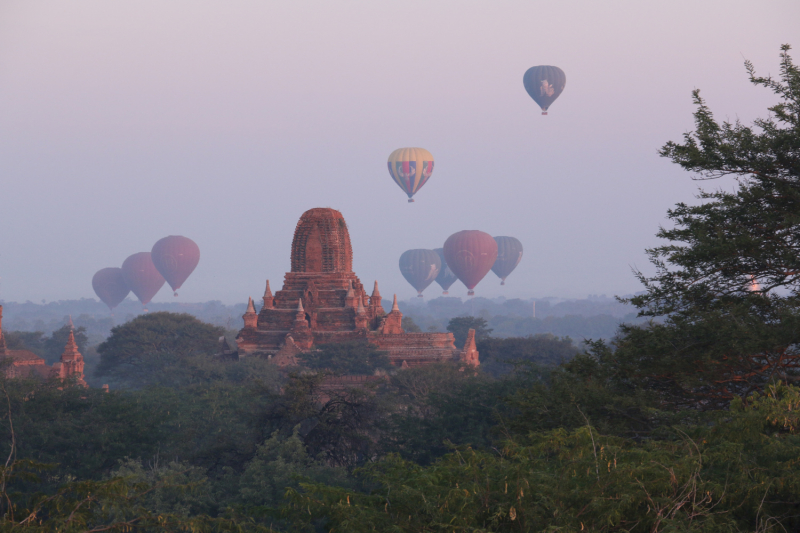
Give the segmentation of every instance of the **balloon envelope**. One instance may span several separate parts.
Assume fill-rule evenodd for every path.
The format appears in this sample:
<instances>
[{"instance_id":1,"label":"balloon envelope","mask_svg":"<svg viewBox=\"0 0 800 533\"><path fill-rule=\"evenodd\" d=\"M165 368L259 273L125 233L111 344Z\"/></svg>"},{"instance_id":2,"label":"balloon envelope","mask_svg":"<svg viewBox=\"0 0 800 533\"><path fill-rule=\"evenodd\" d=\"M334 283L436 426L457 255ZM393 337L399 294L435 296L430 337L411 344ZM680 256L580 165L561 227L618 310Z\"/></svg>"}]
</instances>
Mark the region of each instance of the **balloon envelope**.
<instances>
[{"instance_id":1,"label":"balloon envelope","mask_svg":"<svg viewBox=\"0 0 800 533\"><path fill-rule=\"evenodd\" d=\"M196 243L187 237L179 236L168 236L157 241L151 251L152 261L156 268L169 284L174 291L178 290L195 269L200 260L200 250Z\"/></svg>"},{"instance_id":2,"label":"balloon envelope","mask_svg":"<svg viewBox=\"0 0 800 533\"><path fill-rule=\"evenodd\" d=\"M526 90L532 99L541 107L543 115L546 115L549 107L559 96L565 87L566 79L564 72L558 67L546 65L542 65L532 67L526 71L523 77L523 83Z\"/></svg>"},{"instance_id":3,"label":"balloon envelope","mask_svg":"<svg viewBox=\"0 0 800 533\"><path fill-rule=\"evenodd\" d=\"M130 289L137 297L143 305L148 304L158 291L164 285L165 280L155 267L152 261L150 252L140 252L130 256L124 261L121 269L126 283Z\"/></svg>"},{"instance_id":4,"label":"balloon envelope","mask_svg":"<svg viewBox=\"0 0 800 533\"><path fill-rule=\"evenodd\" d=\"M443 248L445 258L447 264L453 272L469 289L468 295L474 295L474 288L492 267L497 257L497 243L489 234L476 230L465 230L451 235L446 241Z\"/></svg>"},{"instance_id":5,"label":"balloon envelope","mask_svg":"<svg viewBox=\"0 0 800 533\"><path fill-rule=\"evenodd\" d=\"M130 291L128 286L125 281L122 269L118 268L105 268L96 272L92 279L92 286L96 294L102 302L112 309L118 305L126 298Z\"/></svg>"},{"instance_id":6,"label":"balloon envelope","mask_svg":"<svg viewBox=\"0 0 800 533\"><path fill-rule=\"evenodd\" d=\"M517 238L506 236L493 237L498 244L498 253L496 261L492 267L492 271L502 280L501 285L504 285L506 277L514 270L521 260L523 251L521 242Z\"/></svg>"},{"instance_id":7,"label":"balloon envelope","mask_svg":"<svg viewBox=\"0 0 800 533\"><path fill-rule=\"evenodd\" d=\"M450 287L458 278L447 265L442 247L433 250L439 255L441 262L441 267L438 275L435 281L440 285L443 290L443 294L447 295Z\"/></svg>"},{"instance_id":8,"label":"balloon envelope","mask_svg":"<svg viewBox=\"0 0 800 533\"><path fill-rule=\"evenodd\" d=\"M441 266L441 261L438 254L434 250L420 249L407 250L402 254L399 261L399 265L401 272L404 277L418 292L418 296L422 298L422 291L430 285L438 276Z\"/></svg>"},{"instance_id":9,"label":"balloon envelope","mask_svg":"<svg viewBox=\"0 0 800 533\"><path fill-rule=\"evenodd\" d=\"M433 157L430 152L422 148L415 148L401 148L396 150L391 153L388 159L388 167L390 175L397 185L407 194L409 202L413 202L412 196L426 183L432 174L434 163Z\"/></svg>"}]
</instances>

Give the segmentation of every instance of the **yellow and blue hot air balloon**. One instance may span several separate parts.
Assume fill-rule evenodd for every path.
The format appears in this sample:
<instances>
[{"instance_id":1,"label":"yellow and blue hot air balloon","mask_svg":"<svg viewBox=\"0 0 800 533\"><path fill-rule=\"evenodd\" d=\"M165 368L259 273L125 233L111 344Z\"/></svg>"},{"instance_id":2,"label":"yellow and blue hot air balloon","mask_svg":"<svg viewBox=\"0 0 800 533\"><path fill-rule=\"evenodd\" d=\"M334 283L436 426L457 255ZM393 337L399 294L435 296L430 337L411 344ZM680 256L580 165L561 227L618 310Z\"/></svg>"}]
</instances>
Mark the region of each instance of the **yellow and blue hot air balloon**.
<instances>
[{"instance_id":1,"label":"yellow and blue hot air balloon","mask_svg":"<svg viewBox=\"0 0 800 533\"><path fill-rule=\"evenodd\" d=\"M392 178L408 196L408 203L414 202L413 196L428 180L432 174L434 163L433 157L430 152L422 148L415 148L401 148L396 150L391 153L388 159L388 168Z\"/></svg>"}]
</instances>

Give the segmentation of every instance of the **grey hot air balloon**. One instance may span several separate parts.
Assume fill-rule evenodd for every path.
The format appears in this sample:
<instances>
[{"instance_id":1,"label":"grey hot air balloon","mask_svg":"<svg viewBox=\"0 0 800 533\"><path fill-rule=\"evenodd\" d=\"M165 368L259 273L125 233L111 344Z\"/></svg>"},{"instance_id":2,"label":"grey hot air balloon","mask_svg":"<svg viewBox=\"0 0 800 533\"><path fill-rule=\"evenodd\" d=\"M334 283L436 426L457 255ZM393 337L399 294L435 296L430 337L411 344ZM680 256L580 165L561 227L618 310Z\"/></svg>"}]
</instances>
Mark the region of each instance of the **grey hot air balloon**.
<instances>
[{"instance_id":1,"label":"grey hot air balloon","mask_svg":"<svg viewBox=\"0 0 800 533\"><path fill-rule=\"evenodd\" d=\"M430 285L437 277L440 271L441 265L441 261L438 254L434 250L420 249L407 250L402 254L399 261L399 265L401 272L404 277L418 292L418 297L422 297L422 291Z\"/></svg>"},{"instance_id":2,"label":"grey hot air balloon","mask_svg":"<svg viewBox=\"0 0 800 533\"><path fill-rule=\"evenodd\" d=\"M492 271L502 280L500 285L505 285L505 278L514 270L521 260L523 252L522 244L519 240L513 237L505 236L493 237L498 246L498 253L496 261L492 267Z\"/></svg>"},{"instance_id":3,"label":"grey hot air balloon","mask_svg":"<svg viewBox=\"0 0 800 533\"><path fill-rule=\"evenodd\" d=\"M556 66L542 65L532 67L525 72L523 79L523 83L526 90L532 99L539 105L542 110L542 115L547 115L549 106L556 100L565 88L566 78L564 72Z\"/></svg>"},{"instance_id":4,"label":"grey hot air balloon","mask_svg":"<svg viewBox=\"0 0 800 533\"><path fill-rule=\"evenodd\" d=\"M457 281L457 277L447 265L444 257L443 248L433 249L439 256L441 263L441 267L438 275L435 281L441 286L444 295L448 295L450 286Z\"/></svg>"}]
</instances>

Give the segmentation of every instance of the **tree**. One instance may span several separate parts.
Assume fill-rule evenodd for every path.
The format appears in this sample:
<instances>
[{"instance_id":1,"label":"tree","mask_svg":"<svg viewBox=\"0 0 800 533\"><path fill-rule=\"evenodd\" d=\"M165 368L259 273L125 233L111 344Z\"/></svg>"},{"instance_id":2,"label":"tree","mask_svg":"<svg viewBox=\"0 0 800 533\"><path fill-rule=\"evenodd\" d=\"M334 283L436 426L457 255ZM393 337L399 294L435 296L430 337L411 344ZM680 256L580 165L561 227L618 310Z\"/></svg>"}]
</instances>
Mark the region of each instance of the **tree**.
<instances>
[{"instance_id":1,"label":"tree","mask_svg":"<svg viewBox=\"0 0 800 533\"><path fill-rule=\"evenodd\" d=\"M391 366L386 352L380 350L374 345L367 341L355 341L353 342L324 344L319 346L318 349L300 354L300 359L307 368L318 370L327 370L336 374L353 375L371 375L377 370L388 370Z\"/></svg>"},{"instance_id":2,"label":"tree","mask_svg":"<svg viewBox=\"0 0 800 533\"><path fill-rule=\"evenodd\" d=\"M466 341L467 336L469 329L475 329L476 340L488 337L494 329L489 328L486 319L482 318L478 318L471 316L465 316L463 317L455 317L450 320L447 326L447 330L453 334L455 338L455 343L457 347L462 347Z\"/></svg>"},{"instance_id":3,"label":"tree","mask_svg":"<svg viewBox=\"0 0 800 533\"><path fill-rule=\"evenodd\" d=\"M110 337L97 348L101 359L96 371L97 376L108 376L128 385L141 386L154 381L160 381L167 370L177 371L193 357L213 355L218 348L218 340L224 333L223 328L204 323L189 314L181 313L158 312L141 315L122 325L113 328Z\"/></svg>"},{"instance_id":4,"label":"tree","mask_svg":"<svg viewBox=\"0 0 800 533\"><path fill-rule=\"evenodd\" d=\"M408 316L404 316L401 321L401 325L404 331L410 333L417 333L422 331L420 327L415 322L412 317Z\"/></svg>"},{"instance_id":5,"label":"tree","mask_svg":"<svg viewBox=\"0 0 800 533\"><path fill-rule=\"evenodd\" d=\"M326 530L354 532L391 531L401 532L478 531L493 532L546 531L652 532L691 531L796 531L800 525L800 471L794 467L800 442L800 389L780 385L771 387L747 406L735 401L730 412L714 413L705 423L674 428L666 438L640 441L601 434L589 423L570 431L562 429L533 433L520 442L510 440L490 450L459 448L425 468L394 455L369 465L362 471L374 489L368 493L310 483L287 492L291 502L284 513L296 526L324 518Z\"/></svg>"},{"instance_id":6,"label":"tree","mask_svg":"<svg viewBox=\"0 0 800 533\"><path fill-rule=\"evenodd\" d=\"M623 376L660 393L667 404L722 408L736 396L744 398L753 391L762 390L772 380L797 381L800 377L800 248L800 71L789 55L790 46L782 46L780 79L757 76L751 63L745 62L751 83L774 91L780 102L768 110L772 113L748 126L735 122L717 122L698 90L694 92L695 130L685 134L683 143L668 142L659 153L705 180L731 176L738 182L735 190L700 191L700 205L679 204L667 214L674 227L661 229L657 235L668 243L647 251L657 273L652 278L636 272L647 291L626 301L637 306L642 317L664 317L663 321L642 326L623 326L613 355L605 360Z\"/></svg>"},{"instance_id":7,"label":"tree","mask_svg":"<svg viewBox=\"0 0 800 533\"><path fill-rule=\"evenodd\" d=\"M539 334L522 337L498 338L483 338L477 342L477 348L480 354L481 370L496 376L506 374L513 369L512 362L523 362L548 365L558 365L572 359L579 352L569 337L558 337L551 334Z\"/></svg>"}]
</instances>

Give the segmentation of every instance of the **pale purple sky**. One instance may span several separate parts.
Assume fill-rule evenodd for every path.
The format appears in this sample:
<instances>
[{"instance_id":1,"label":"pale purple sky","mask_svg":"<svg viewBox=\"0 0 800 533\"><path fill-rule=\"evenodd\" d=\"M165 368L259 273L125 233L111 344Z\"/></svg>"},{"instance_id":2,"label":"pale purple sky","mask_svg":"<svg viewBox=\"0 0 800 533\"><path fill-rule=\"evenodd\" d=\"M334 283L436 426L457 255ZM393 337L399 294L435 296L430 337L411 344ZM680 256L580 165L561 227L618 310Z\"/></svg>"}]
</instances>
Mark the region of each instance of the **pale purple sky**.
<instances>
[{"instance_id":1,"label":"pale purple sky","mask_svg":"<svg viewBox=\"0 0 800 533\"><path fill-rule=\"evenodd\" d=\"M129 254L149 250L160 237L177 233L195 239L202 251L200 264L181 292L181 301L221 300L229 304L261 295L266 277L277 290L289 265L290 244L296 221L305 209L327 205L343 212L353 240L355 271L368 286L378 278L383 293L411 297L415 292L400 275L397 260L406 248L437 248L454 232L470 228L521 239L525 258L503 288L491 271L475 290L481 296L532 297L630 293L640 289L629 267L648 267L644 253L671 205L691 199L698 185L678 167L657 156L657 148L692 128L691 90L698 87L718 117L751 121L775 101L773 95L748 83L742 61L751 59L760 73L778 75L779 45L791 43L800 62L800 1L551 2L513 1L316 1L298 2L173 0L73 1L0 0L0 301L94 297L90 278L100 267L119 266ZM388 175L385 161L392 149L419 145L433 152L436 164L432 178L410 203ZM566 89L545 117L522 88L523 72L538 63L557 65L567 73ZM174 300L166 285L154 300ZM464 297L467 290L458 282L450 294ZM434 284L425 293L430 298L440 293Z\"/></svg>"}]
</instances>

